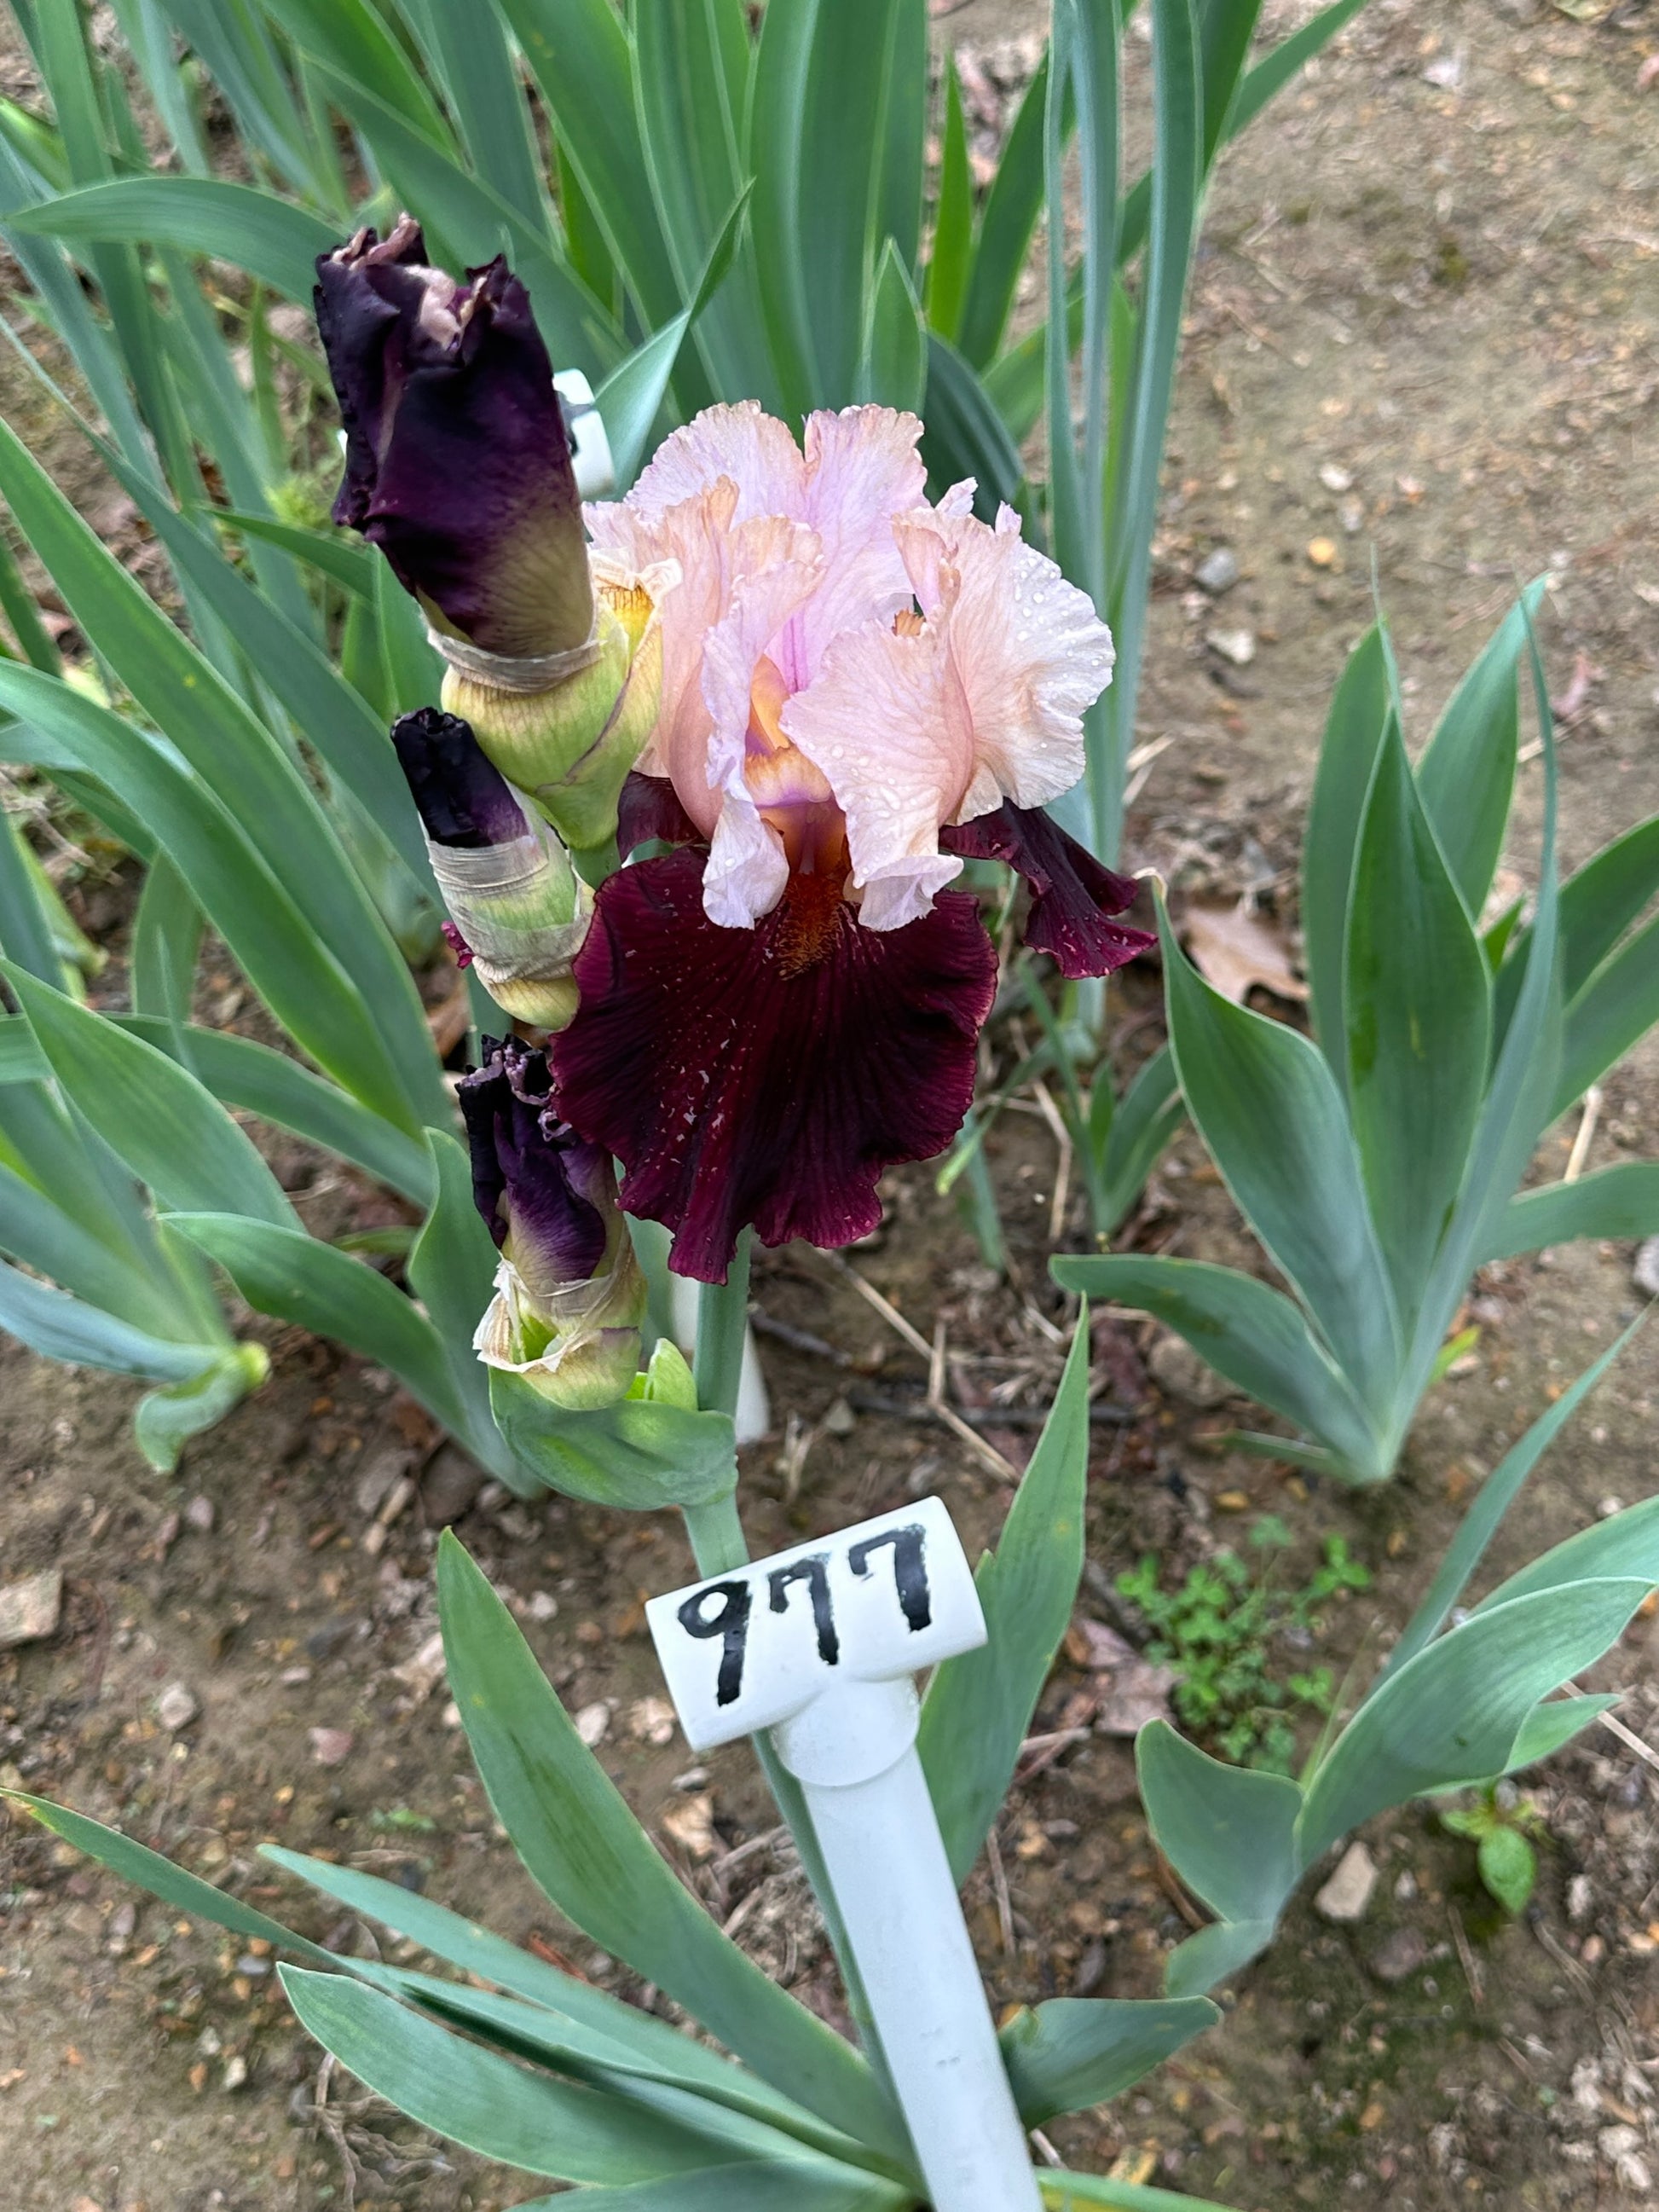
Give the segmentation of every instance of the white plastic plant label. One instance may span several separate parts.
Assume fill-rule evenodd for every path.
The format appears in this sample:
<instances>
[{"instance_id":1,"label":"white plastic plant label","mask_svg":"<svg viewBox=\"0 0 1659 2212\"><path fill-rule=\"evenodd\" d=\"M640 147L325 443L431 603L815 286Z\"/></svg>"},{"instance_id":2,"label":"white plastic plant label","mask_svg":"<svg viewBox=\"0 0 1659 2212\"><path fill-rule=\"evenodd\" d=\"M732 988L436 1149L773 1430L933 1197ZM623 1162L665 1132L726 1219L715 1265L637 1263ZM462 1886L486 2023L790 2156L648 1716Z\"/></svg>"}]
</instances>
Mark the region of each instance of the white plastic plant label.
<instances>
[{"instance_id":1,"label":"white plastic plant label","mask_svg":"<svg viewBox=\"0 0 1659 2212\"><path fill-rule=\"evenodd\" d=\"M616 489L614 465L605 426L587 379L580 371L567 369L557 372L554 378L555 389L562 403L578 491L583 499L600 499Z\"/></svg>"},{"instance_id":2,"label":"white plastic plant label","mask_svg":"<svg viewBox=\"0 0 1659 2212\"><path fill-rule=\"evenodd\" d=\"M896 1680L985 1643L988 1632L966 1556L942 1500L932 1498L650 1601L645 1611L661 1666L689 1744L699 1752L789 1720L836 1683Z\"/></svg>"}]
</instances>

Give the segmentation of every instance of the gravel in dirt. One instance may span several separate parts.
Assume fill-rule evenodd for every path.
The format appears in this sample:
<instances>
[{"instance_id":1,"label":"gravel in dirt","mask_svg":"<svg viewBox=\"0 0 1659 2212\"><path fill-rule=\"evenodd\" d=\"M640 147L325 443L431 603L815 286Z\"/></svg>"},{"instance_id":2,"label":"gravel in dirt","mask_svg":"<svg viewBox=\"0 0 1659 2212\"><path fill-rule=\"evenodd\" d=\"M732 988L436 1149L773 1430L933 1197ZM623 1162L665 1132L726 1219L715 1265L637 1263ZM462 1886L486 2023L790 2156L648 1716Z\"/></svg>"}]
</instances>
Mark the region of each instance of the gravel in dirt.
<instances>
[{"instance_id":1,"label":"gravel in dirt","mask_svg":"<svg viewBox=\"0 0 1659 2212\"><path fill-rule=\"evenodd\" d=\"M1522 0L1373 0L1334 49L1229 155L1207 211L1167 467L1140 737L1156 744L1131 819L1130 854L1190 899L1256 914L1294 956L1295 867L1324 705L1377 585L1392 617L1414 744L1526 575L1550 571L1544 630L1560 714L1565 859L1571 866L1659 805L1658 256L1653 0L1583 9ZM413 1954L276 1873L261 1843L322 1853L434 1897L671 2019L674 2008L552 1911L495 1831L443 1683L430 1576L438 1528L451 1522L504 1595L571 1711L606 1715L597 1751L688 1885L769 1972L839 2026L847 2023L799 1867L741 1747L695 1762L662 1711L641 1601L693 1571L675 1519L507 1500L372 1369L295 1333L250 1325L272 1352L272 1381L161 1478L132 1449L130 1385L0 1352L5 1580L62 1571L58 1626L0 1656L0 1782L65 1799L334 1948ZM1362 1839L1377 1875L1363 1920L1334 1925L1299 1899L1270 1953L1221 1993L1224 2023L1127 2098L1049 2130L1069 2161L1255 2212L1385 2201L1398 2212L1609 2212L1652 2201L1659 2160L1659 1620L1648 1613L1587 1686L1621 1687L1626 1739L1599 1727L1519 1786L1538 1823L1539 1886L1523 1916L1506 1918L1431 1805L1374 1821ZM1173 1580L1270 1516L1291 1532L1290 1577L1339 1534L1375 1580L1333 1603L1317 1659L1362 1683L1421 1593L1459 1516L1506 1447L1638 1310L1632 1247L1590 1243L1484 1269L1469 1307L1480 1339L1430 1403L1393 1483L1354 1494L1224 1448L1239 1403L1199 1407L1148 1372L1158 1334L1131 1316L1096 1316L1097 1401L1083 1603L999 1830L1000 1878L981 1862L963 1894L994 2003L1155 1994L1164 1956L1201 1916L1163 1868L1140 1813L1129 1741L1099 1731L1116 1679L1087 1629L1145 1642L1115 1578L1151 1551ZM533 2188L410 2127L325 2063L295 2027L261 1947L221 1936L106 1878L20 1814L0 1814L0 2133L18 2206L111 2212L500 2212ZM988 1147L1012 1261L1000 1285L924 1169L889 1177L887 1225L850 1263L939 1355L924 1361L835 1267L787 1250L756 1269L775 1433L744 1455L744 1511L753 1547L767 1550L938 1491L972 1547L994 1540L1060 1370L1066 1312L1044 1275L1051 1217L1074 1249L1088 1239L1039 1113L1005 1114ZM1654 1485L1656 1350L1639 1339L1547 1462L1493 1553L1493 1577ZM1036 0L968 0L938 27L961 51L974 160L983 168L1035 60ZM1190 1133L1162 1164L1132 1232L1142 1243L1250 1267L1255 1249ZM1610 1079L1586 1166L1659 1154L1659 1056L1650 1044ZM283 1183L315 1226L386 1226L398 1209L262 1131ZM103 532L149 574L155 554L30 396L26 429ZM1155 978L1131 975L1118 996L1118 1053L1133 1064L1158 1040ZM1524 767L1506 881L1520 890L1536 862L1541 778ZM120 948L131 901L120 883L88 884L80 917ZM239 982L209 960L203 1004L225 1022L252 1017ZM1206 645L1218 624L1256 641L1247 667ZM1131 81L1144 95L1143 9L1126 41ZM963 1431L927 1408L936 1364ZM1549 1138L1540 1170L1560 1172L1577 1127ZM1280 36L1310 10L1271 0L1265 21ZM174 1686L192 1705L175 1727L160 1706Z\"/></svg>"}]
</instances>

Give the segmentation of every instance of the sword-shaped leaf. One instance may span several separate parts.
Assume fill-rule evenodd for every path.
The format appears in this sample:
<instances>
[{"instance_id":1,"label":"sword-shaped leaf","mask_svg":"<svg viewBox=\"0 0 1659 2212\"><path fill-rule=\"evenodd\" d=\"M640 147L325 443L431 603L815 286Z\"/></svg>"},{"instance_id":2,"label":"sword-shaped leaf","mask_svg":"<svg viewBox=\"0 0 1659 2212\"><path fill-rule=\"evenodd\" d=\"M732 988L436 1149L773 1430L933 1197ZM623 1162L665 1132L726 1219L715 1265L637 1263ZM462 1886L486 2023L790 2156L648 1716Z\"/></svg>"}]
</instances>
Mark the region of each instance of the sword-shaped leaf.
<instances>
[{"instance_id":1,"label":"sword-shaped leaf","mask_svg":"<svg viewBox=\"0 0 1659 2212\"><path fill-rule=\"evenodd\" d=\"M1389 715L1358 841L1347 929L1343 1006L1347 1042L1347 1091L1370 1206L1401 1314L1413 1312L1458 1194L1489 1072L1491 989L1486 961L1414 782L1397 720Z\"/></svg>"},{"instance_id":2,"label":"sword-shaped leaf","mask_svg":"<svg viewBox=\"0 0 1659 2212\"><path fill-rule=\"evenodd\" d=\"M1042 2126L1058 2113L1090 2109L1118 2096L1222 2017L1219 2008L1200 1996L1184 1999L1143 2000L1056 1999L1019 2011L1000 2033L1003 2056L1022 2120L1028 2128Z\"/></svg>"},{"instance_id":3,"label":"sword-shaped leaf","mask_svg":"<svg viewBox=\"0 0 1659 2212\"><path fill-rule=\"evenodd\" d=\"M649 186L635 95L632 47L628 25L609 0L496 0L530 65L550 114L562 158L568 161L648 328L659 326L675 313L682 301Z\"/></svg>"},{"instance_id":4,"label":"sword-shaped leaf","mask_svg":"<svg viewBox=\"0 0 1659 2212\"><path fill-rule=\"evenodd\" d=\"M712 2165L729 2154L715 2126L706 2132L651 2110L647 2105L529 2068L455 2034L430 2018L352 1978L284 1966L278 1969L283 1989L301 2025L353 2075L416 2122L489 2158L532 2173L613 2186Z\"/></svg>"},{"instance_id":5,"label":"sword-shaped leaf","mask_svg":"<svg viewBox=\"0 0 1659 2212\"><path fill-rule=\"evenodd\" d=\"M299 1230L298 1216L256 1147L225 1109L197 1079L165 1054L6 962L0 965L61 1088L95 1130L166 1208L244 1215L283 1230Z\"/></svg>"},{"instance_id":6,"label":"sword-shaped leaf","mask_svg":"<svg viewBox=\"0 0 1659 2212\"><path fill-rule=\"evenodd\" d=\"M1137 1770L1144 1803L1158 1846L1186 1886L1224 1921L1273 1923L1299 1876L1295 1826L1303 1805L1303 1791L1288 1778L1215 1760L1188 1742L1164 1721L1154 1721L1141 1730L1136 1743Z\"/></svg>"},{"instance_id":7,"label":"sword-shaped leaf","mask_svg":"<svg viewBox=\"0 0 1659 2212\"><path fill-rule=\"evenodd\" d=\"M1024 94L1004 143L980 221L957 332L953 334L966 361L976 369L987 369L1000 352L1020 276L1026 266L1036 223L1044 204L1044 124L1049 61L1046 52Z\"/></svg>"},{"instance_id":8,"label":"sword-shaped leaf","mask_svg":"<svg viewBox=\"0 0 1659 2212\"><path fill-rule=\"evenodd\" d=\"M726 2045L787 2094L857 2139L902 2156L895 2122L869 2070L850 2046L777 1987L732 1943L673 1876L577 1732L511 1617L458 1541L447 1532L438 1554L440 1602L450 1683L489 1799L525 1864L552 1901L586 1933L686 2006Z\"/></svg>"},{"instance_id":9,"label":"sword-shaped leaf","mask_svg":"<svg viewBox=\"0 0 1659 2212\"><path fill-rule=\"evenodd\" d=\"M223 1103L246 1111L350 1160L424 1208L430 1204L434 1188L430 1158L423 1142L411 1139L341 1089L283 1053L235 1033L191 1027L179 1041L170 1023L148 1015L114 1016L118 1025L174 1058L183 1057L201 1082Z\"/></svg>"},{"instance_id":10,"label":"sword-shaped leaf","mask_svg":"<svg viewBox=\"0 0 1659 2212\"><path fill-rule=\"evenodd\" d=\"M1304 846L1301 910L1314 1031L1340 1083L1346 1085L1347 1033L1344 1010L1346 942L1357 849L1367 799L1389 717L1389 641L1381 623L1373 623L1351 653L1330 704L1321 747Z\"/></svg>"},{"instance_id":11,"label":"sword-shaped leaf","mask_svg":"<svg viewBox=\"0 0 1659 2212\"><path fill-rule=\"evenodd\" d=\"M1293 1285L1360 1400L1378 1424L1388 1419L1401 1360L1391 1285L1367 1206L1358 1150L1335 1079L1318 1050L1297 1031L1224 999L1202 979L1181 951L1166 916L1160 911L1171 1046L1188 1108L1229 1188L1272 1259Z\"/></svg>"},{"instance_id":12,"label":"sword-shaped leaf","mask_svg":"<svg viewBox=\"0 0 1659 2212\"><path fill-rule=\"evenodd\" d=\"M1515 1578L1528 1594L1500 1596L1426 1648L1382 1684L1345 1729L1312 1778L1298 1827L1302 1863L1310 1864L1340 1838L1376 1813L1474 1778L1502 1773L1510 1763L1522 1729L1538 1702L1600 1656L1616 1639L1652 1585L1650 1578L1581 1579L1540 1588Z\"/></svg>"},{"instance_id":13,"label":"sword-shaped leaf","mask_svg":"<svg viewBox=\"0 0 1659 2212\"><path fill-rule=\"evenodd\" d=\"M514 2212L581 2212L585 2202L588 2212L897 2212L915 2203L914 2191L824 2161L803 2160L785 2161L758 2160L703 2170L617 2190L582 2190L516 2206ZM1188 2212L1206 2212L1206 2208L1188 2205Z\"/></svg>"},{"instance_id":14,"label":"sword-shaped leaf","mask_svg":"<svg viewBox=\"0 0 1659 2212\"><path fill-rule=\"evenodd\" d=\"M1650 1587L1659 1583L1659 1495L1591 1525L1548 1551L1489 1593L1474 1609L1477 1617L1518 1598L1587 1580L1631 1576L1641 1578Z\"/></svg>"},{"instance_id":15,"label":"sword-shaped leaf","mask_svg":"<svg viewBox=\"0 0 1659 2212\"><path fill-rule=\"evenodd\" d=\"M268 283L291 300L308 305L315 282L315 260L340 244L337 227L301 207L253 186L195 176L153 175L119 178L85 185L8 216L9 226L25 232L72 241L117 241L169 246L222 259Z\"/></svg>"},{"instance_id":16,"label":"sword-shaped leaf","mask_svg":"<svg viewBox=\"0 0 1659 2212\"><path fill-rule=\"evenodd\" d=\"M404 1091L360 994L289 891L299 871L275 873L238 819L166 742L100 706L71 685L0 660L0 702L20 717L4 738L9 758L72 759L143 819L176 865L255 989L297 1043L368 1107L411 1135L416 1124ZM430 1080L440 1089L428 1040ZM48 742L44 750L34 744L37 732ZM343 855L326 863L345 869ZM398 988L410 988L405 968Z\"/></svg>"},{"instance_id":17,"label":"sword-shaped leaf","mask_svg":"<svg viewBox=\"0 0 1659 2212\"><path fill-rule=\"evenodd\" d=\"M444 1426L465 1438L476 1453L480 1448L453 1381L445 1347L434 1327L411 1302L371 1267L300 1229L286 1229L225 1212L196 1212L167 1216L169 1224L226 1270L246 1301L258 1311L297 1324L314 1334L342 1341L398 1376Z\"/></svg>"},{"instance_id":18,"label":"sword-shaped leaf","mask_svg":"<svg viewBox=\"0 0 1659 2212\"><path fill-rule=\"evenodd\" d=\"M185 1381L217 1362L224 1351L222 1344L183 1345L152 1335L113 1315L41 1282L0 1261L0 1328L33 1351L48 1358L164 1381Z\"/></svg>"},{"instance_id":19,"label":"sword-shaped leaf","mask_svg":"<svg viewBox=\"0 0 1659 2212\"><path fill-rule=\"evenodd\" d=\"M731 208L751 173L744 149L752 48L742 0L702 0L693 7L672 0L643 0L633 12L635 83L644 165L682 299L690 296ZM728 286L700 324L697 341L720 393L754 398L775 413L781 402L766 337L765 310L750 258L744 257ZM854 127L856 118L844 112L836 118L842 131ZM813 191L830 189L826 179L814 178Z\"/></svg>"},{"instance_id":20,"label":"sword-shaped leaf","mask_svg":"<svg viewBox=\"0 0 1659 2212\"><path fill-rule=\"evenodd\" d=\"M1537 1462L1641 1324L1638 1320L1526 1431L1483 1484L1446 1552L1429 1588L1386 1660L1368 1697L1431 1642L1459 1601L1502 1522ZM1590 1573L1610 1571L1604 1567L1587 1570Z\"/></svg>"},{"instance_id":21,"label":"sword-shaped leaf","mask_svg":"<svg viewBox=\"0 0 1659 2212\"><path fill-rule=\"evenodd\" d=\"M870 299L863 356L857 380L859 398L915 414L923 404L927 369L927 337L920 307L908 274L890 236L884 246Z\"/></svg>"},{"instance_id":22,"label":"sword-shaped leaf","mask_svg":"<svg viewBox=\"0 0 1659 2212\"><path fill-rule=\"evenodd\" d=\"M1116 1254L1100 1255L1059 1255L1050 1267L1061 1287L1148 1311L1177 1332L1220 1374L1325 1444L1362 1480L1382 1478L1376 1434L1351 1387L1293 1301L1256 1279L1209 1263L1154 1255Z\"/></svg>"},{"instance_id":23,"label":"sword-shaped leaf","mask_svg":"<svg viewBox=\"0 0 1659 2212\"><path fill-rule=\"evenodd\" d=\"M1480 916L1500 854L1512 796L1518 738L1517 659L1526 643L1529 617L1541 600L1546 581L1540 579L1529 585L1449 701L1417 768L1418 787L1470 917Z\"/></svg>"},{"instance_id":24,"label":"sword-shaped leaf","mask_svg":"<svg viewBox=\"0 0 1659 2212\"><path fill-rule=\"evenodd\" d=\"M1659 1161L1627 1162L1593 1172L1577 1182L1558 1183L1522 1194L1510 1202L1483 1241L1479 1257L1482 1261L1506 1257L1580 1239L1644 1239L1659 1232Z\"/></svg>"},{"instance_id":25,"label":"sword-shaped leaf","mask_svg":"<svg viewBox=\"0 0 1659 2212\"><path fill-rule=\"evenodd\" d=\"M989 1634L985 1645L945 1662L933 1674L923 1707L918 1747L953 1875L959 1884L975 1862L1006 1796L1035 1708L1069 1622L1083 1566L1083 1514L1089 1455L1089 1325L1086 1303L1079 1316L1064 1373L1036 1451L1017 1492L995 1553L981 1559L975 1580Z\"/></svg>"},{"instance_id":26,"label":"sword-shaped leaf","mask_svg":"<svg viewBox=\"0 0 1659 2212\"><path fill-rule=\"evenodd\" d=\"M405 966L296 763L102 544L9 428L0 424L0 494L87 635L98 640L100 656L231 815L304 914L310 930L359 987L357 1061L375 1042L396 1063L404 1102L383 1108L410 1126L447 1111L420 1006ZM39 672L7 666L3 702L27 718L46 695ZM201 871L174 853L187 878L202 896ZM100 775L120 794L123 776Z\"/></svg>"}]
</instances>

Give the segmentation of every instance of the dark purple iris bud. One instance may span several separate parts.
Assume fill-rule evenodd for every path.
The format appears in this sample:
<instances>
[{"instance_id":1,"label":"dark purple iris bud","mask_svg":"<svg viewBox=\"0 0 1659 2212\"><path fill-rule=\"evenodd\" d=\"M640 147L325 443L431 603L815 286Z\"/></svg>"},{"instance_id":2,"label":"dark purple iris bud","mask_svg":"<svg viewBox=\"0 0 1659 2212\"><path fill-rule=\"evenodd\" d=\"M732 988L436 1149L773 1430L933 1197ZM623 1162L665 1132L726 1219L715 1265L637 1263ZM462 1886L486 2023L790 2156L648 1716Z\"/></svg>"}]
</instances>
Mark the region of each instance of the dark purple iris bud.
<instances>
[{"instance_id":1,"label":"dark purple iris bud","mask_svg":"<svg viewBox=\"0 0 1659 2212\"><path fill-rule=\"evenodd\" d=\"M1137 881L1106 868L1057 824L1043 809L1021 809L1008 802L963 824L943 827L939 839L941 849L964 858L994 859L1012 866L1025 878L1033 895L1024 936L1026 945L1053 956L1062 975L1071 980L1104 975L1156 947L1157 935L1113 919L1132 906L1140 889Z\"/></svg>"},{"instance_id":2,"label":"dark purple iris bud","mask_svg":"<svg viewBox=\"0 0 1659 2212\"><path fill-rule=\"evenodd\" d=\"M510 842L528 834L526 817L506 780L481 749L470 725L463 718L429 706L403 715L392 726L392 740L427 833L434 843L453 848L477 849Z\"/></svg>"},{"instance_id":3,"label":"dark purple iris bud","mask_svg":"<svg viewBox=\"0 0 1659 2212\"><path fill-rule=\"evenodd\" d=\"M500 257L459 283L428 264L420 226L404 215L384 241L369 228L317 263L316 315L346 431L346 469L332 514L383 549L399 580L441 623L488 653L520 657L567 651L586 641L592 624L592 586L568 438L549 360L524 287Z\"/></svg>"},{"instance_id":4,"label":"dark purple iris bud","mask_svg":"<svg viewBox=\"0 0 1659 2212\"><path fill-rule=\"evenodd\" d=\"M471 1147L474 1200L493 1237L533 1294L592 1279L605 1264L616 1216L614 1174L608 1157L562 1121L544 1051L510 1038L483 1040L483 1065L463 1080L458 1090Z\"/></svg>"}]
</instances>

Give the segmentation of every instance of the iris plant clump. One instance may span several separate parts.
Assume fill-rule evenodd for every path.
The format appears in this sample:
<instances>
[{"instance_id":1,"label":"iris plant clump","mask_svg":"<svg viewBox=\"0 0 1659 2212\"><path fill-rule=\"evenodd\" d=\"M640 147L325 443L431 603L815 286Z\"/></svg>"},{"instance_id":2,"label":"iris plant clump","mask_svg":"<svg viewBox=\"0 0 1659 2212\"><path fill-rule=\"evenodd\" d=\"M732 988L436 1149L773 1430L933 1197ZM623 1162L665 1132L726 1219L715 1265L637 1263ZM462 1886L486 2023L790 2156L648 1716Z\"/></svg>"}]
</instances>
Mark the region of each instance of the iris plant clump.
<instances>
[{"instance_id":1,"label":"iris plant clump","mask_svg":"<svg viewBox=\"0 0 1659 2212\"><path fill-rule=\"evenodd\" d=\"M498 260L459 284L426 265L420 230L404 217L383 242L367 231L319 263L319 317L348 433L346 476L334 511L383 548L449 665L441 705L405 715L393 733L458 937L496 1001L547 1042L501 1044L463 1088L480 1201L502 1254L500 1291L479 1348L572 1407L629 1389L640 1316L617 1206L672 1231L671 1267L708 1283L724 1282L743 1232L844 1245L874 1227L882 1170L941 1152L966 1115L998 963L975 899L950 887L967 858L1002 860L1031 886L1027 938L1071 977L1103 976L1153 942L1120 920L1137 886L1099 864L1042 811L1084 774L1083 717L1111 678L1112 643L1090 599L1028 543L1012 510L981 520L968 482L929 501L916 416L876 404L809 415L802 442L753 403L709 408L665 441L624 501L580 508L560 404L523 289Z\"/></svg>"}]
</instances>

